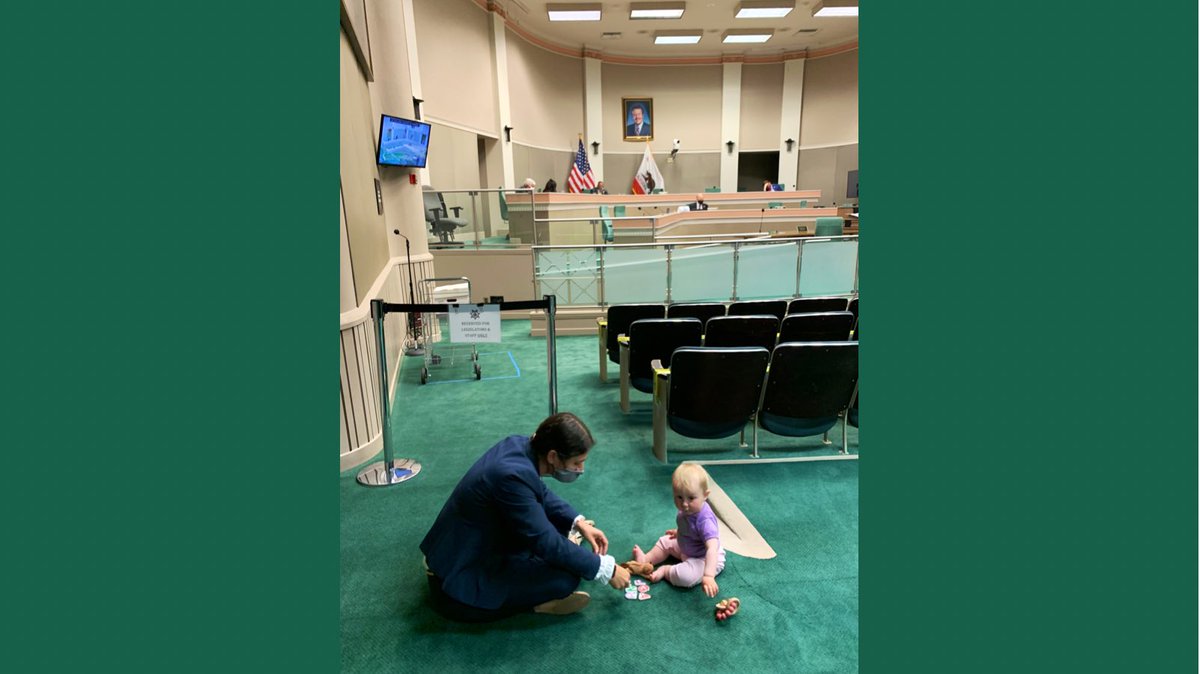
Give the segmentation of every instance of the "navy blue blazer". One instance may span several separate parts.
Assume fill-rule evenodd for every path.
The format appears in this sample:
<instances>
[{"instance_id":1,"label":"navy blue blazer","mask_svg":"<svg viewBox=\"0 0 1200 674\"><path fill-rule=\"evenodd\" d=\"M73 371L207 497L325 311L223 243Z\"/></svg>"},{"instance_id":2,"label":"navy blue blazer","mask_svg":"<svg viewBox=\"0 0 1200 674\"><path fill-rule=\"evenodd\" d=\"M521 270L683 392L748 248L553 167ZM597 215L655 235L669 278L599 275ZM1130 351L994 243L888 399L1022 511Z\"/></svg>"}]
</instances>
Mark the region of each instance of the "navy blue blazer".
<instances>
[{"instance_id":1,"label":"navy blue blazer","mask_svg":"<svg viewBox=\"0 0 1200 674\"><path fill-rule=\"evenodd\" d=\"M589 547L572 544L565 537L579 513L566 502L548 489L539 475L528 436L509 436L487 451L467 472L455 488L420 546L429 567L442 581L442 591L457 601L483 609L496 609L504 604L510 588L502 580L509 558L533 556L585 579L593 579L599 571L600 559Z\"/></svg>"}]
</instances>

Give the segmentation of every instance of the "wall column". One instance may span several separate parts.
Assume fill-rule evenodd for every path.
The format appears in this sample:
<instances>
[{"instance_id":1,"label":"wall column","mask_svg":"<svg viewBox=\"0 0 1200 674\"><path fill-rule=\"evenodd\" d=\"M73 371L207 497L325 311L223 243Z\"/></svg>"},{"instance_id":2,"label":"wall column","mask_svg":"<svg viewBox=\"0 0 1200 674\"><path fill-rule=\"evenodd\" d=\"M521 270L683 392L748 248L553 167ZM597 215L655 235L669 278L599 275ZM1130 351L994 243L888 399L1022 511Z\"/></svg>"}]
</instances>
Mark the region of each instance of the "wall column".
<instances>
[{"instance_id":1,"label":"wall column","mask_svg":"<svg viewBox=\"0 0 1200 674\"><path fill-rule=\"evenodd\" d=\"M506 30L504 16L499 12L492 10L490 14L496 89L494 93L496 104L500 154L504 187L511 189L518 187L514 177L514 167L512 145L503 129L512 124L510 105L507 66Z\"/></svg>"},{"instance_id":2,"label":"wall column","mask_svg":"<svg viewBox=\"0 0 1200 674\"><path fill-rule=\"evenodd\" d=\"M805 62L804 57L785 60L780 124L778 182L783 185L785 190L797 190L798 155L799 151ZM794 139L792 150L789 154L785 141L789 138Z\"/></svg>"},{"instance_id":3,"label":"wall column","mask_svg":"<svg viewBox=\"0 0 1200 674\"><path fill-rule=\"evenodd\" d=\"M585 136L584 141L585 148L588 153L588 160L597 180L605 180L603 146L600 153L593 153L591 142L603 142L603 110L601 94L602 66L598 52L585 51L584 66L585 66L584 85Z\"/></svg>"},{"instance_id":4,"label":"wall column","mask_svg":"<svg viewBox=\"0 0 1200 674\"><path fill-rule=\"evenodd\" d=\"M376 35L403 36L405 40L379 39L371 42L372 59L375 77L370 89L376 124L381 114L408 117L415 117L413 98L420 98L420 75L415 53L416 49L411 0L404 0L400 5L386 0L372 0L367 3L368 21ZM423 174L426 170L379 166L379 175L390 257L404 256L406 241L392 232L397 230L411 241L412 255L427 254L428 248L420 184L426 183L424 174L415 186L409 182L409 175L414 172Z\"/></svg>"},{"instance_id":5,"label":"wall column","mask_svg":"<svg viewBox=\"0 0 1200 674\"><path fill-rule=\"evenodd\" d=\"M740 105L741 97L742 61L733 61L723 62L720 154L720 188L722 192L736 192L738 188L738 153L740 149ZM731 140L735 142L734 151L730 152L726 142Z\"/></svg>"}]
</instances>

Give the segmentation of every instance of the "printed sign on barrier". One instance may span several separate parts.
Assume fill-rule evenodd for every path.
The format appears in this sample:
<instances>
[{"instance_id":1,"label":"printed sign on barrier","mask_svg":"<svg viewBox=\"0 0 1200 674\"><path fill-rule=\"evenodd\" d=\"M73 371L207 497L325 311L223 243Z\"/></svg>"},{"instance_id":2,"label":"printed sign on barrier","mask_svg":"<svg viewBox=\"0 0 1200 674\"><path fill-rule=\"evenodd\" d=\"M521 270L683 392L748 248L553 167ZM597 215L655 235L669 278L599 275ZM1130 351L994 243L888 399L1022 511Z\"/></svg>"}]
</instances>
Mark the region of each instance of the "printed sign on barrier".
<instances>
[{"instance_id":1,"label":"printed sign on barrier","mask_svg":"<svg viewBox=\"0 0 1200 674\"><path fill-rule=\"evenodd\" d=\"M468 305L449 305L449 316L450 336L451 342L473 343L490 342L497 343L501 342L501 326L499 306L494 304L484 305L466 304Z\"/></svg>"}]
</instances>

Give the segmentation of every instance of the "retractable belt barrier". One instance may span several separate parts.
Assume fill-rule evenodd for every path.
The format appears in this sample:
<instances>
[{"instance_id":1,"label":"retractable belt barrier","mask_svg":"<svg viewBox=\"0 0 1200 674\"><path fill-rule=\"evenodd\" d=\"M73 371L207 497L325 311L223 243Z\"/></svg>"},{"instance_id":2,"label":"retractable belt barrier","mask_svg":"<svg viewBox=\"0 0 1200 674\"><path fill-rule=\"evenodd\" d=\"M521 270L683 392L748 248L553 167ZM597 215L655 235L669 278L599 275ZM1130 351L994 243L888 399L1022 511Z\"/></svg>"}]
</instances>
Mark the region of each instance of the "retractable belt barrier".
<instances>
[{"instance_id":1,"label":"retractable belt barrier","mask_svg":"<svg viewBox=\"0 0 1200 674\"><path fill-rule=\"evenodd\" d=\"M470 306L466 304L414 304L392 303L377 299L371 301L371 314L375 329L379 367L379 381L380 401L383 423L382 433L384 450L384 459L365 468L357 475L357 482L364 486L389 486L409 480L420 472L421 464L411 459L394 459L392 451L390 407L388 396L384 319L388 313L447 313L450 306ZM495 305L500 311L511 310L545 310L547 319L547 373L549 396L549 415L557 413L556 338L555 329L556 295L545 295L542 300L536 300L501 302Z\"/></svg>"}]
</instances>

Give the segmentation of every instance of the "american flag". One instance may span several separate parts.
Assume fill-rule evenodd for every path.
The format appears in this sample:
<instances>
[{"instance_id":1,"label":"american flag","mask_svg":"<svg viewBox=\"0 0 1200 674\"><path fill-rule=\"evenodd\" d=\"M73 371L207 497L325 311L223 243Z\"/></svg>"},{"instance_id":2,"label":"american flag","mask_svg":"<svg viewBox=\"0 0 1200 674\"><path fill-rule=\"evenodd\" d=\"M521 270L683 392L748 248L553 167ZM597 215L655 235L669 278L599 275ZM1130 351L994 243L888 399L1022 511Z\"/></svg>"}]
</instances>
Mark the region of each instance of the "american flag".
<instances>
[{"instance_id":1,"label":"american flag","mask_svg":"<svg viewBox=\"0 0 1200 674\"><path fill-rule=\"evenodd\" d=\"M568 192L575 193L585 192L595 188L596 181L586 157L586 153L581 138L578 143L578 149L568 177Z\"/></svg>"}]
</instances>

